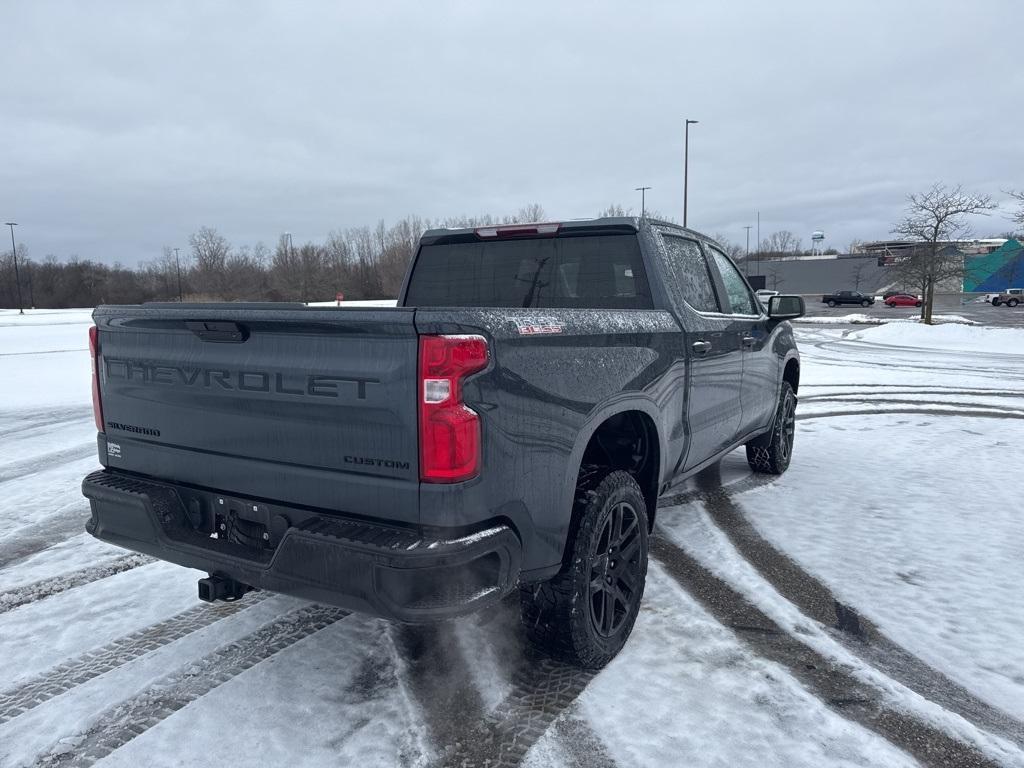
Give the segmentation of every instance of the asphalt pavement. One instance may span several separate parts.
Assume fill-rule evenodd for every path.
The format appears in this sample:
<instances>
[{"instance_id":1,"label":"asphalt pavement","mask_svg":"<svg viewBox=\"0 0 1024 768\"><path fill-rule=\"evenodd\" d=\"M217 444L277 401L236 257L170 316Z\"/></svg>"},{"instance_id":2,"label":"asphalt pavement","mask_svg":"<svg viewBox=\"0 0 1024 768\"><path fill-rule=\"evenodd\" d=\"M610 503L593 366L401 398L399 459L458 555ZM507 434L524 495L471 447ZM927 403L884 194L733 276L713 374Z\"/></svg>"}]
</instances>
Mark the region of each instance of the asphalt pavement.
<instances>
[{"instance_id":1,"label":"asphalt pavement","mask_svg":"<svg viewBox=\"0 0 1024 768\"><path fill-rule=\"evenodd\" d=\"M1024 304L1011 308L1004 306L995 307L990 304L974 299L968 300L965 304L960 296L938 296L933 314L942 315L959 315L980 324L997 327L1024 327ZM890 309L880 301L869 307L865 308L858 305L843 305L830 308L821 302L820 297L805 296L808 317L840 317L852 314L863 314L885 320L915 317L919 316L920 309L912 307L899 307Z\"/></svg>"}]
</instances>

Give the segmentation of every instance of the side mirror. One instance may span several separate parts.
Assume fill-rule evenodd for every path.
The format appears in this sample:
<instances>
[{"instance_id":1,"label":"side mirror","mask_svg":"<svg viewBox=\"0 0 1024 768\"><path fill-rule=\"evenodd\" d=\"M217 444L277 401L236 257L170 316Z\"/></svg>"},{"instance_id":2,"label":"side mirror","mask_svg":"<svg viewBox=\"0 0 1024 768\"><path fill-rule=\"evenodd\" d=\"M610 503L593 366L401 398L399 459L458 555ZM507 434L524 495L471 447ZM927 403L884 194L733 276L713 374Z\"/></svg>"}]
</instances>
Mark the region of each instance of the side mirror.
<instances>
[{"instance_id":1,"label":"side mirror","mask_svg":"<svg viewBox=\"0 0 1024 768\"><path fill-rule=\"evenodd\" d=\"M776 295L769 298L768 315L770 319L779 321L795 319L804 316L806 312L805 302L803 296L793 295Z\"/></svg>"}]
</instances>

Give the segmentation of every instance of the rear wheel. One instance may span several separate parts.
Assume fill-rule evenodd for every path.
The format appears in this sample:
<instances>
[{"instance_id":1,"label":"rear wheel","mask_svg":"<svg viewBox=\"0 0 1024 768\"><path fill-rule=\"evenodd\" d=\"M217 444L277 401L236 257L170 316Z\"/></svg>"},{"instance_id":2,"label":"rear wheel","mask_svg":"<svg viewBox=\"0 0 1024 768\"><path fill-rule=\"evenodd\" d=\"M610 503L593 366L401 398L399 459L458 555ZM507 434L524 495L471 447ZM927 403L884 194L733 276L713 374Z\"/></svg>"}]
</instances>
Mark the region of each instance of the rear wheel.
<instances>
[{"instance_id":1,"label":"rear wheel","mask_svg":"<svg viewBox=\"0 0 1024 768\"><path fill-rule=\"evenodd\" d=\"M916 301L915 303L915 307L920 307L922 306L922 302L920 301Z\"/></svg>"},{"instance_id":2,"label":"rear wheel","mask_svg":"<svg viewBox=\"0 0 1024 768\"><path fill-rule=\"evenodd\" d=\"M826 303L830 308L834 308L836 306L836 302L834 300L830 300Z\"/></svg>"},{"instance_id":3,"label":"rear wheel","mask_svg":"<svg viewBox=\"0 0 1024 768\"><path fill-rule=\"evenodd\" d=\"M771 431L746 444L746 451L748 463L754 472L779 475L785 472L790 463L795 437L795 417L796 397L789 382L784 381L780 398Z\"/></svg>"},{"instance_id":4,"label":"rear wheel","mask_svg":"<svg viewBox=\"0 0 1024 768\"><path fill-rule=\"evenodd\" d=\"M648 532L646 506L642 492L633 477L623 470L608 473L592 490L581 489L579 504L584 505L574 536L567 543L567 564L562 572L548 582L523 587L520 591L522 620L531 642L549 655L588 669L600 669L615 657L629 637L638 612L644 589L648 562Z\"/></svg>"},{"instance_id":5,"label":"rear wheel","mask_svg":"<svg viewBox=\"0 0 1024 768\"><path fill-rule=\"evenodd\" d=\"M998 298L994 298L991 300L991 304L996 307L1000 306L1000 301Z\"/></svg>"},{"instance_id":6,"label":"rear wheel","mask_svg":"<svg viewBox=\"0 0 1024 768\"><path fill-rule=\"evenodd\" d=\"M868 300L863 300L860 304L864 307L869 307L872 303Z\"/></svg>"}]
</instances>

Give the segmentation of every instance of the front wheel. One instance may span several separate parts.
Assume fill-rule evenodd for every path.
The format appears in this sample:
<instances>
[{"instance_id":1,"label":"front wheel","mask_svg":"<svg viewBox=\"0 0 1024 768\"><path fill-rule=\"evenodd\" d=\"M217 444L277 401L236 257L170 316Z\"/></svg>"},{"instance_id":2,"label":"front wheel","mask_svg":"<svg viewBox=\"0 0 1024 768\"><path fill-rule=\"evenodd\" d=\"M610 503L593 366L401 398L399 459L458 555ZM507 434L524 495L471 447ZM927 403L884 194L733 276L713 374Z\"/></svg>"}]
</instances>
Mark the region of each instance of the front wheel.
<instances>
[{"instance_id":1,"label":"front wheel","mask_svg":"<svg viewBox=\"0 0 1024 768\"><path fill-rule=\"evenodd\" d=\"M628 639L639 611L648 565L648 521L643 494L633 477L623 470L608 473L593 490L581 489L579 503L584 505L573 535L567 543L567 564L560 573L548 582L522 587L520 591L522 621L531 642L549 655L587 669L600 669L615 657Z\"/></svg>"},{"instance_id":2,"label":"front wheel","mask_svg":"<svg viewBox=\"0 0 1024 768\"><path fill-rule=\"evenodd\" d=\"M867 300L863 300L861 303L862 307L869 307L871 304L871 302Z\"/></svg>"},{"instance_id":3,"label":"front wheel","mask_svg":"<svg viewBox=\"0 0 1024 768\"><path fill-rule=\"evenodd\" d=\"M753 472L780 475L785 472L790 463L795 438L795 417L796 397L789 382L784 381L771 431L746 444L747 461Z\"/></svg>"},{"instance_id":4,"label":"front wheel","mask_svg":"<svg viewBox=\"0 0 1024 768\"><path fill-rule=\"evenodd\" d=\"M1011 299L1006 302L1007 306L1012 308L1017 306L1019 302L1017 299Z\"/></svg>"},{"instance_id":5,"label":"front wheel","mask_svg":"<svg viewBox=\"0 0 1024 768\"><path fill-rule=\"evenodd\" d=\"M992 306L996 307L1000 306L1000 300L997 298L993 298L991 302Z\"/></svg>"}]
</instances>

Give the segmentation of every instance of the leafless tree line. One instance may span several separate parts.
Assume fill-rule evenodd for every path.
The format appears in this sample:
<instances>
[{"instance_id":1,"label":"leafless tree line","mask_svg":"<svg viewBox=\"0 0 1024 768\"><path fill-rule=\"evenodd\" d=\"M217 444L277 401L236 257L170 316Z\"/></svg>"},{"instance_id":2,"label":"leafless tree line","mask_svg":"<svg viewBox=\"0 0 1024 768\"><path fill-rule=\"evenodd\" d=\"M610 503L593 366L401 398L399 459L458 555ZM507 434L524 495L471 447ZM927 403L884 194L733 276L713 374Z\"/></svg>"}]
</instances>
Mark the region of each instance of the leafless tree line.
<instances>
[{"instance_id":1,"label":"leafless tree line","mask_svg":"<svg viewBox=\"0 0 1024 768\"><path fill-rule=\"evenodd\" d=\"M411 215L389 226L382 221L374 227L357 227L331 232L324 242L295 243L283 235L272 249L263 244L236 246L215 229L204 226L190 236L187 247L177 252L166 246L159 257L135 267L72 258L63 262L51 256L39 263L32 261L24 245L17 246L22 299L26 306L54 308L95 306L104 303L136 303L148 301L329 301L340 291L348 299L395 298L422 233L428 228L484 226L543 220L546 213L535 203L507 216L460 216L434 222ZM12 255L9 250L0 257L0 307L18 306Z\"/></svg>"},{"instance_id":2,"label":"leafless tree line","mask_svg":"<svg viewBox=\"0 0 1024 768\"><path fill-rule=\"evenodd\" d=\"M40 262L33 261L24 245L18 245L21 295L26 307L88 307L103 303L133 303L158 300L213 301L326 301L342 291L347 299L395 298L422 232L431 227L467 227L545 220L544 208L535 203L507 216L465 216L433 221L410 215L388 227L382 220L374 227L357 227L332 232L324 242L295 244L283 235L272 250L263 244L235 246L213 228L203 227L190 236L188 247L177 253L167 246L158 258L135 267L72 258L63 262L51 256ZM907 216L893 230L893 234L923 243L914 256L898 266L902 282L930 298L937 284L963 273L962 258L956 253L943 251L938 243L967 236L964 215L990 212L995 207L990 198L937 184L926 193L908 196ZM786 229L767 235L749 258L769 260L806 253L799 238ZM0 307L17 307L17 290L10 250L0 256ZM737 262L746 257L746 248L720 235L714 237ZM1024 225L1024 192L1007 191L1019 205L1013 220ZM630 216L635 211L613 204L600 212L600 216ZM926 299L921 316L930 318L931 301ZM649 218L673 220L651 210Z\"/></svg>"}]
</instances>

